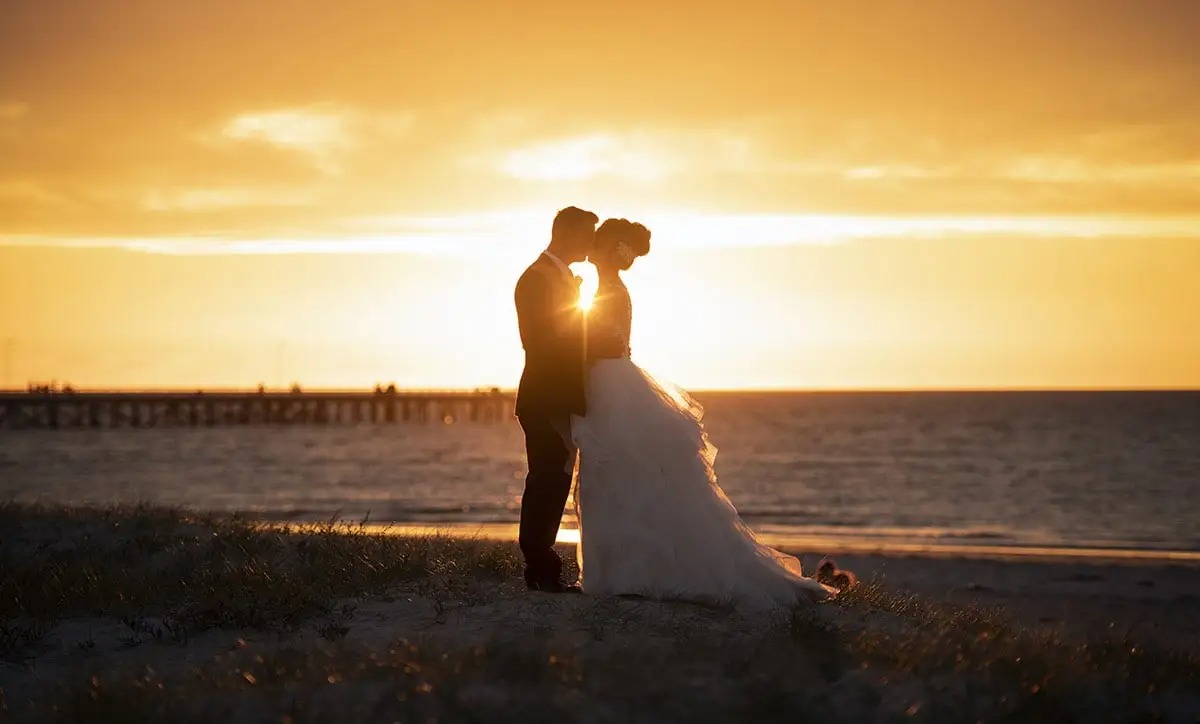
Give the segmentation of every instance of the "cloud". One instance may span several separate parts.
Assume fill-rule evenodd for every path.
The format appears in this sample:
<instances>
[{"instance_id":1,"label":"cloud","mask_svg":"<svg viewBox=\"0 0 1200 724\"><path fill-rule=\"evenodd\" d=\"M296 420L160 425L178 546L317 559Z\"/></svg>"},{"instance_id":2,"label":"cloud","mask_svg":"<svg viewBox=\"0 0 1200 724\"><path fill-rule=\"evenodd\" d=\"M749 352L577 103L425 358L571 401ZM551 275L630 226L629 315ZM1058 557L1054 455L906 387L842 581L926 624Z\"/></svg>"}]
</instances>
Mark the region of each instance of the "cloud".
<instances>
[{"instance_id":1,"label":"cloud","mask_svg":"<svg viewBox=\"0 0 1200 724\"><path fill-rule=\"evenodd\" d=\"M667 162L649 139L627 138L611 134L598 133L587 136L543 142L512 150L504 154L500 167L505 174L518 179L537 181L578 180L602 176L609 176L649 181L662 177L668 170Z\"/></svg>"},{"instance_id":2,"label":"cloud","mask_svg":"<svg viewBox=\"0 0 1200 724\"><path fill-rule=\"evenodd\" d=\"M7 199L22 203L27 203L49 205L57 205L65 203L66 199L59 194L53 193L34 181L26 180L12 180L8 181L0 181L0 200Z\"/></svg>"},{"instance_id":3,"label":"cloud","mask_svg":"<svg viewBox=\"0 0 1200 724\"><path fill-rule=\"evenodd\" d=\"M346 128L346 119L342 114L322 113L299 110L277 110L268 112L241 114L229 120L220 131L223 136L235 140L251 140L262 141L282 148L315 153L322 152L330 148L348 145L350 140Z\"/></svg>"},{"instance_id":4,"label":"cloud","mask_svg":"<svg viewBox=\"0 0 1200 724\"><path fill-rule=\"evenodd\" d=\"M924 215L1187 215L1200 207L1200 98L1193 89L1200 62L1193 38L1200 4L1156 3L1152 12L1120 0L1012 2L935 0L917 10L902 0L861 3L695 2L685 23L671 5L613 6L600 15L577 3L538 9L539 23L505 5L481 5L465 16L456 4L347 0L333 10L320 3L220 0L131 3L114 24L99 3L74 6L18 0L0 8L0 190L0 233L53 236L230 234L252 239L342 233L358 219L588 204L621 212L686 208L728 214Z\"/></svg>"},{"instance_id":5,"label":"cloud","mask_svg":"<svg viewBox=\"0 0 1200 724\"><path fill-rule=\"evenodd\" d=\"M815 214L736 214L667 210L633 215L652 229L655 249L680 252L706 250L842 244L878 240L950 240L965 243L980 239L1083 239L1087 240L1200 239L1200 217L1118 218L1095 216L878 216ZM480 258L506 258L527 255L530 240L546 236L552 212L541 210L512 210L501 212L465 213L445 216L389 215L348 220L340 230L302 235L280 235L270 238L247 238L232 234L164 236L71 238L0 235L0 246L65 246L83 248L116 248L147 253L192 256L235 254L258 255L289 254L407 254Z\"/></svg>"},{"instance_id":6,"label":"cloud","mask_svg":"<svg viewBox=\"0 0 1200 724\"><path fill-rule=\"evenodd\" d=\"M18 120L26 116L29 111L29 106L27 103L12 101L0 101L0 121L13 121Z\"/></svg>"},{"instance_id":7,"label":"cloud","mask_svg":"<svg viewBox=\"0 0 1200 724\"><path fill-rule=\"evenodd\" d=\"M1102 182L1167 185L1195 183L1200 182L1200 160L1168 163L1126 163L1120 164L1100 163L1084 158L1065 156L1021 156L1003 165L997 172L997 176L1009 179L1053 183L1093 184Z\"/></svg>"},{"instance_id":8,"label":"cloud","mask_svg":"<svg viewBox=\"0 0 1200 724\"><path fill-rule=\"evenodd\" d=\"M313 203L317 197L313 191L301 189L275 189L256 187L209 188L174 190L151 190L142 195L140 202L142 207L148 211L164 213L175 212L203 212L242 207L287 207Z\"/></svg>"},{"instance_id":9,"label":"cloud","mask_svg":"<svg viewBox=\"0 0 1200 724\"><path fill-rule=\"evenodd\" d=\"M416 114L404 112L375 111L347 108L318 108L287 108L241 113L229 118L214 132L200 134L200 142L216 147L243 143L260 144L309 157L320 170L332 174L342 172L344 159L351 151L403 137L412 128Z\"/></svg>"},{"instance_id":10,"label":"cloud","mask_svg":"<svg viewBox=\"0 0 1200 724\"><path fill-rule=\"evenodd\" d=\"M203 142L216 146L228 143L260 143L286 151L299 153L311 158L316 166L327 173L336 173L339 167L338 158L346 150L354 145L355 141L350 129L351 119L347 113L304 109L279 109L270 111L243 113L228 119L215 134L202 135Z\"/></svg>"},{"instance_id":11,"label":"cloud","mask_svg":"<svg viewBox=\"0 0 1200 724\"><path fill-rule=\"evenodd\" d=\"M573 181L609 178L648 182L664 181L673 176L696 174L768 173L785 175L839 172L841 168L815 164L803 158L783 159L772 155L767 138L756 138L750 130L698 124L680 128L654 124L645 124L639 129L616 131L593 130L565 138L524 143L496 154L495 169L506 176L526 181ZM492 140L502 146L501 138Z\"/></svg>"},{"instance_id":12,"label":"cloud","mask_svg":"<svg viewBox=\"0 0 1200 724\"><path fill-rule=\"evenodd\" d=\"M842 170L841 175L847 179L870 180L899 179L914 179L935 177L945 174L937 170L914 165L883 165L857 166Z\"/></svg>"}]
</instances>

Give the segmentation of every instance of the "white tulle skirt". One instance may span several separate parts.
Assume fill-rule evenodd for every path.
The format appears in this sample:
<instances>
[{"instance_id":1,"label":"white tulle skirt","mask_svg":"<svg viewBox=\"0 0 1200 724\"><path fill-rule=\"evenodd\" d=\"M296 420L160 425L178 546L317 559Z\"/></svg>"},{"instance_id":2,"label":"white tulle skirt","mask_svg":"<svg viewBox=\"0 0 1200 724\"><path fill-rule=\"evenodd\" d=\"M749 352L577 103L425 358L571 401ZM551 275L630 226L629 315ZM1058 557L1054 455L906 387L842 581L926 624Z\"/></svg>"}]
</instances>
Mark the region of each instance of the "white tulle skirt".
<instances>
[{"instance_id":1,"label":"white tulle skirt","mask_svg":"<svg viewBox=\"0 0 1200 724\"><path fill-rule=\"evenodd\" d=\"M581 585L586 594L627 594L731 604L743 609L769 609L828 598L836 591L802 575L799 560L759 543L717 483L713 465L717 451L703 430L701 407L682 390L653 378L627 358L596 361L588 374L587 417L572 417L572 435L580 453L580 472L575 497L581 535L577 556L582 573Z\"/></svg>"}]
</instances>

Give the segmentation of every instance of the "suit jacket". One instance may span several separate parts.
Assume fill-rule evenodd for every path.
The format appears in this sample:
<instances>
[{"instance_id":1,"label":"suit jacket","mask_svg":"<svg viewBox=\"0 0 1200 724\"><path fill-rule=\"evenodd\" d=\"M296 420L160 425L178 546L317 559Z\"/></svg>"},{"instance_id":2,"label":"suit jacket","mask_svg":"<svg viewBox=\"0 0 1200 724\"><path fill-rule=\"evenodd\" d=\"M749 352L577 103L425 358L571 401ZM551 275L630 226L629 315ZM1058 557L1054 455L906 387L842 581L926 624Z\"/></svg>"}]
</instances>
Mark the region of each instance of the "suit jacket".
<instances>
[{"instance_id":1,"label":"suit jacket","mask_svg":"<svg viewBox=\"0 0 1200 724\"><path fill-rule=\"evenodd\" d=\"M557 416L586 413L585 390L587 343L586 317L578 306L579 292L574 280L563 275L561 270L548 256L542 255L519 278L515 292L515 301L521 340L525 351L525 365L518 390L515 412L520 417L531 415Z\"/></svg>"}]
</instances>

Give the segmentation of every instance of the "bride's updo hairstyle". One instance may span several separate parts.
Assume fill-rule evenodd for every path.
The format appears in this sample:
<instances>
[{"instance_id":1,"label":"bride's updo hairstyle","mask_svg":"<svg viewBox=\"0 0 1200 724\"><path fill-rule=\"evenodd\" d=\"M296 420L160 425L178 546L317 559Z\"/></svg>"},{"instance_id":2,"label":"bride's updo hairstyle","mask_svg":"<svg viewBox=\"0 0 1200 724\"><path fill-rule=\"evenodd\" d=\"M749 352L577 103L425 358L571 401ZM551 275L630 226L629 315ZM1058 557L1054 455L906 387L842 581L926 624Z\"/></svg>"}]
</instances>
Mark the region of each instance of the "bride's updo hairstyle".
<instances>
[{"instance_id":1,"label":"bride's updo hairstyle","mask_svg":"<svg viewBox=\"0 0 1200 724\"><path fill-rule=\"evenodd\" d=\"M595 255L605 260L622 271L630 268L636 259L649 253L651 233L644 225L624 219L611 218L604 221L596 230L595 247Z\"/></svg>"}]
</instances>

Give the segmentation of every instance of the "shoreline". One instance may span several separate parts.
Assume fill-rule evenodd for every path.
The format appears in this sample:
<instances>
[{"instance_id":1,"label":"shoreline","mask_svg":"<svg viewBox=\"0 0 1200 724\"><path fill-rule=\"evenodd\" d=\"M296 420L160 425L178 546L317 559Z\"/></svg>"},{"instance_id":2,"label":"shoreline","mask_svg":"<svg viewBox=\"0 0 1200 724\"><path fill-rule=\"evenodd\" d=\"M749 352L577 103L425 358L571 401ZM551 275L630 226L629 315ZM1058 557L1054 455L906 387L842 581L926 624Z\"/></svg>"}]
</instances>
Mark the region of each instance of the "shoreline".
<instances>
[{"instance_id":1,"label":"shoreline","mask_svg":"<svg viewBox=\"0 0 1200 724\"><path fill-rule=\"evenodd\" d=\"M832 555L866 555L890 558L962 559L988 561L1072 562L1093 564L1186 566L1200 568L1200 550L1184 550L1091 546L1045 546L972 543L917 543L876 538L866 535L810 535L799 533L783 533L769 530L755 534L765 544L792 554L820 551ZM442 535L494 541L516 541L517 525L513 523L426 522L343 522L337 524L349 525L372 533L403 536ZM328 523L251 518L254 522L281 528L318 528ZM579 539L578 527L562 527L556 541L563 545L575 545Z\"/></svg>"}]
</instances>

